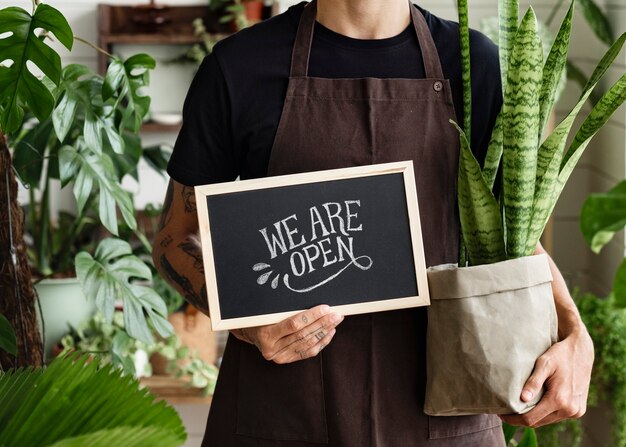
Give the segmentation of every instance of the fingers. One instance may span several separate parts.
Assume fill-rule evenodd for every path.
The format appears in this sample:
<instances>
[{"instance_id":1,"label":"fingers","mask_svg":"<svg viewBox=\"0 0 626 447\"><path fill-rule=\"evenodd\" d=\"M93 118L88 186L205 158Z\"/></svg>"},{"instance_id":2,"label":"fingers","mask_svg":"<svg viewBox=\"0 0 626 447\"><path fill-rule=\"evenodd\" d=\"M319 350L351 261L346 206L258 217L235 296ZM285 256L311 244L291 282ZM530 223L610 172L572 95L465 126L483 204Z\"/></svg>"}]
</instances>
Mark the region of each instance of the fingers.
<instances>
[{"instance_id":1,"label":"fingers","mask_svg":"<svg viewBox=\"0 0 626 447\"><path fill-rule=\"evenodd\" d=\"M275 345L276 351L280 351L294 344L303 343L307 343L310 338L323 336L325 333L339 325L343 321L344 317L342 315L334 313L329 313L314 321L296 332L279 339Z\"/></svg>"},{"instance_id":2,"label":"fingers","mask_svg":"<svg viewBox=\"0 0 626 447\"><path fill-rule=\"evenodd\" d=\"M297 314L280 322L275 325L271 326L271 336L277 339L279 339L298 332L304 328L330 313L330 307L327 305L320 305Z\"/></svg>"},{"instance_id":3,"label":"fingers","mask_svg":"<svg viewBox=\"0 0 626 447\"><path fill-rule=\"evenodd\" d=\"M550 376L552 376L555 370L556 366L551 356L544 354L536 361L534 370L524 385L521 395L521 401L528 402L540 393L545 383Z\"/></svg>"},{"instance_id":4,"label":"fingers","mask_svg":"<svg viewBox=\"0 0 626 447\"><path fill-rule=\"evenodd\" d=\"M282 350L272 359L275 363L282 364L303 360L316 356L329 344L336 332L335 327L329 330L321 329L313 333L304 340L291 344Z\"/></svg>"}]
</instances>

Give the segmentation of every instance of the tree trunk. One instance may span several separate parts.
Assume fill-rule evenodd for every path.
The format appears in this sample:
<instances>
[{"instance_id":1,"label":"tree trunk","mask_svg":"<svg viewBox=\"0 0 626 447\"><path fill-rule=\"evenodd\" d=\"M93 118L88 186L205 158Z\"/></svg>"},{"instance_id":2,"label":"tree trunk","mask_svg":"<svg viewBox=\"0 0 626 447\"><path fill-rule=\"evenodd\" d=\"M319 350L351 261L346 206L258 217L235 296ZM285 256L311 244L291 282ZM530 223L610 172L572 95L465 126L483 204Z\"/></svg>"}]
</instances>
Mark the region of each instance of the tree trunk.
<instances>
[{"instance_id":1,"label":"tree trunk","mask_svg":"<svg viewBox=\"0 0 626 447\"><path fill-rule=\"evenodd\" d=\"M16 333L18 350L16 358L0 349L0 366L5 370L15 367L30 366L41 366L43 362L43 349L37 320L35 294L32 283L31 272L27 257L23 234L23 213L17 201L17 195L18 187L12 166L12 159L4 136L0 131L0 313L8 319Z\"/></svg>"}]
</instances>

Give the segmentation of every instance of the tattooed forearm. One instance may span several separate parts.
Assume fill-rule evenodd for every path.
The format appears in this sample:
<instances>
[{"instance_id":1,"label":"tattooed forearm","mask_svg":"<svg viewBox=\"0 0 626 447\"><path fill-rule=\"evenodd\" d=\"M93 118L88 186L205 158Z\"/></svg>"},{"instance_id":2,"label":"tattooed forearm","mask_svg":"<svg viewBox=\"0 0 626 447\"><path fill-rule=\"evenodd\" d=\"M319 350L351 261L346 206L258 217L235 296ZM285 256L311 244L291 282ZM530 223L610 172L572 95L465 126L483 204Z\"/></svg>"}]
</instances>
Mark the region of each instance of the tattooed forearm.
<instances>
[{"instance_id":1,"label":"tattooed forearm","mask_svg":"<svg viewBox=\"0 0 626 447\"><path fill-rule=\"evenodd\" d=\"M164 200L159 227L160 229L169 223L169 221L171 218L171 212L170 214L174 193L174 187L172 181L170 181L167 189L166 196Z\"/></svg>"},{"instance_id":2,"label":"tattooed forearm","mask_svg":"<svg viewBox=\"0 0 626 447\"><path fill-rule=\"evenodd\" d=\"M204 268L201 250L195 242L191 241L185 241L179 244L178 243L178 248L182 249L185 253L194 259L194 263L193 265L195 269L204 274Z\"/></svg>"},{"instance_id":3,"label":"tattooed forearm","mask_svg":"<svg viewBox=\"0 0 626 447\"><path fill-rule=\"evenodd\" d=\"M182 195L186 213L193 213L197 211L196 204L195 193L193 187L184 186L182 189Z\"/></svg>"},{"instance_id":4,"label":"tattooed forearm","mask_svg":"<svg viewBox=\"0 0 626 447\"><path fill-rule=\"evenodd\" d=\"M208 314L208 308L206 294L206 285L201 286L200 293L195 292L193 285L189 279L185 276L176 271L176 270L167 259L164 254L160 256L160 265L163 271L172 282L176 283L184 298L191 304L200 310Z\"/></svg>"}]
</instances>

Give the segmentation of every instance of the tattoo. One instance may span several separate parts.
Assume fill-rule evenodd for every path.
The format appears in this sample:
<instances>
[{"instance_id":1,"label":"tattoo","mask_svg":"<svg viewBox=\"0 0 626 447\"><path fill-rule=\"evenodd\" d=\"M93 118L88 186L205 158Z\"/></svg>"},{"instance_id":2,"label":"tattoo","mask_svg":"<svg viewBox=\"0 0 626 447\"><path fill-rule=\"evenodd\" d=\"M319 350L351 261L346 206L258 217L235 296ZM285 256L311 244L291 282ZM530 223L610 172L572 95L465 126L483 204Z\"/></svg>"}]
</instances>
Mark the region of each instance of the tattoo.
<instances>
[{"instance_id":1,"label":"tattoo","mask_svg":"<svg viewBox=\"0 0 626 447\"><path fill-rule=\"evenodd\" d=\"M189 241L185 241L178 244L178 248L182 249L183 251L194 259L194 268L200 272L204 274L204 268L201 250L199 248L195 243Z\"/></svg>"},{"instance_id":2,"label":"tattoo","mask_svg":"<svg viewBox=\"0 0 626 447\"><path fill-rule=\"evenodd\" d=\"M173 199L173 193L174 187L172 181L170 181L167 189L166 196L164 200L159 227L160 230L169 223L171 216L170 212Z\"/></svg>"},{"instance_id":3,"label":"tattoo","mask_svg":"<svg viewBox=\"0 0 626 447\"><path fill-rule=\"evenodd\" d=\"M298 350L294 351L298 354L299 354L300 357L303 361L306 357L306 354L304 350Z\"/></svg>"},{"instance_id":4,"label":"tattoo","mask_svg":"<svg viewBox=\"0 0 626 447\"><path fill-rule=\"evenodd\" d=\"M186 277L177 272L164 255L160 256L160 265L171 281L175 282L179 286L186 301L202 311L208 314L208 308L206 296L206 285L202 286L199 294L194 291L191 281Z\"/></svg>"},{"instance_id":5,"label":"tattoo","mask_svg":"<svg viewBox=\"0 0 626 447\"><path fill-rule=\"evenodd\" d=\"M185 207L185 213L191 213L196 212L197 208L196 207L196 201L194 189L193 187L184 186L182 192L183 199Z\"/></svg>"},{"instance_id":6,"label":"tattoo","mask_svg":"<svg viewBox=\"0 0 626 447\"><path fill-rule=\"evenodd\" d=\"M325 344L321 344L319 349L318 353L322 353L321 352L326 346Z\"/></svg>"},{"instance_id":7,"label":"tattoo","mask_svg":"<svg viewBox=\"0 0 626 447\"><path fill-rule=\"evenodd\" d=\"M169 234L165 236L165 237L159 244L161 248L165 248L170 245L173 241L173 237Z\"/></svg>"},{"instance_id":8,"label":"tattoo","mask_svg":"<svg viewBox=\"0 0 626 447\"><path fill-rule=\"evenodd\" d=\"M306 324L308 323L308 320L306 316L304 314L302 317L302 321Z\"/></svg>"},{"instance_id":9,"label":"tattoo","mask_svg":"<svg viewBox=\"0 0 626 447\"><path fill-rule=\"evenodd\" d=\"M317 340L320 341L324 338L326 334L325 334L323 330L321 330L314 335Z\"/></svg>"}]
</instances>

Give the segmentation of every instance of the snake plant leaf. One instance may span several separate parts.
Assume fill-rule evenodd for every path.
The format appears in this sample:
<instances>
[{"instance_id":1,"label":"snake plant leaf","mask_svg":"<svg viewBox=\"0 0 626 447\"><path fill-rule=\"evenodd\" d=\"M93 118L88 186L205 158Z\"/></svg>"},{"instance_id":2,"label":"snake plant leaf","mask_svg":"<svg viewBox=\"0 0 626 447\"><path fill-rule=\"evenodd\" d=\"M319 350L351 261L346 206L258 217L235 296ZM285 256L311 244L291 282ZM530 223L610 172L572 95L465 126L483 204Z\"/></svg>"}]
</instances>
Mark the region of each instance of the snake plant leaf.
<instances>
[{"instance_id":1,"label":"snake plant leaf","mask_svg":"<svg viewBox=\"0 0 626 447\"><path fill-rule=\"evenodd\" d=\"M62 184L66 185L70 180L74 182L73 191L76 198L79 213L83 211L88 200L93 192L98 192L98 201L99 217L104 226L113 234L118 235L118 227L116 209L116 204L119 209L126 224L134 231L137 227L132 200L129 193L123 190L114 174L114 166L109 156L103 153L99 154L89 151L79 138L77 142L78 149L67 146L62 147L59 152L60 171Z\"/></svg>"},{"instance_id":2,"label":"snake plant leaf","mask_svg":"<svg viewBox=\"0 0 626 447\"><path fill-rule=\"evenodd\" d=\"M461 141L461 153L459 166L458 197L462 233L469 257L470 265L488 264L501 261L506 259L501 215L499 206L488 185L484 180L479 164L472 153L466 136L459 126L453 123L459 132Z\"/></svg>"},{"instance_id":3,"label":"snake plant leaf","mask_svg":"<svg viewBox=\"0 0 626 447\"><path fill-rule=\"evenodd\" d=\"M525 427L524 429L522 438L517 445L517 447L538 447L538 442L536 433L533 428Z\"/></svg>"},{"instance_id":4,"label":"snake plant leaf","mask_svg":"<svg viewBox=\"0 0 626 447\"><path fill-rule=\"evenodd\" d=\"M519 10L519 0L498 0L499 34L498 40L499 48L500 67L503 93L504 96L507 83L510 55L513 49L515 36L518 30Z\"/></svg>"},{"instance_id":5,"label":"snake plant leaf","mask_svg":"<svg viewBox=\"0 0 626 447\"><path fill-rule=\"evenodd\" d=\"M614 300L615 306L622 309L626 308L626 258L621 264L616 274L613 286L613 290Z\"/></svg>"},{"instance_id":6,"label":"snake plant leaf","mask_svg":"<svg viewBox=\"0 0 626 447\"><path fill-rule=\"evenodd\" d=\"M581 210L580 221L581 229L584 237L594 253L598 253L604 245L609 242L617 231L623 230L626 225L626 179L606 193L598 193L590 195L585 201Z\"/></svg>"},{"instance_id":7,"label":"snake plant leaf","mask_svg":"<svg viewBox=\"0 0 626 447\"><path fill-rule=\"evenodd\" d=\"M507 255L511 258L523 257L526 253L526 241L532 216L532 209L535 189L536 164L538 144L539 109L539 96L542 82L543 64L542 44L539 37L537 21L533 9L529 8L520 25L510 57L510 64L502 111L504 148L503 161L504 197L507 242Z\"/></svg>"},{"instance_id":8,"label":"snake plant leaf","mask_svg":"<svg viewBox=\"0 0 626 447\"><path fill-rule=\"evenodd\" d=\"M467 139L471 142L471 115L472 105L471 82L471 68L469 26L468 7L467 0L458 0L459 31L460 35L460 46L462 66L463 100L464 121L463 126Z\"/></svg>"},{"instance_id":9,"label":"snake plant leaf","mask_svg":"<svg viewBox=\"0 0 626 447\"><path fill-rule=\"evenodd\" d=\"M614 41L612 27L606 17L596 3L592 0L577 0L581 10L587 22L598 38L607 45L611 45Z\"/></svg>"},{"instance_id":10,"label":"snake plant leaf","mask_svg":"<svg viewBox=\"0 0 626 447\"><path fill-rule=\"evenodd\" d=\"M168 447L181 445L187 437L182 422L174 409L163 402L155 403L155 397L144 389L139 389L139 382L109 365L102 366L98 358L73 355L57 358L46 368L34 368L11 370L0 376L0 435L3 445L26 446L75 446L80 445L101 446L108 445L140 446L153 445Z\"/></svg>"},{"instance_id":11,"label":"snake plant leaf","mask_svg":"<svg viewBox=\"0 0 626 447\"><path fill-rule=\"evenodd\" d=\"M14 331L10 323L4 315L0 314L0 350L3 350L15 356L17 353L17 345L16 336Z\"/></svg>"},{"instance_id":12,"label":"snake plant leaf","mask_svg":"<svg viewBox=\"0 0 626 447\"><path fill-rule=\"evenodd\" d=\"M557 35L544 65L540 98L539 139L543 136L545 128L555 102L559 84L566 66L572 23L574 8L574 1L572 0L567 13L562 22Z\"/></svg>"},{"instance_id":13,"label":"snake plant leaf","mask_svg":"<svg viewBox=\"0 0 626 447\"><path fill-rule=\"evenodd\" d=\"M491 137L486 154L484 164L482 171L485 181L491 190L493 190L503 151L503 138L502 113L500 112L497 117L493 128Z\"/></svg>"},{"instance_id":14,"label":"snake plant leaf","mask_svg":"<svg viewBox=\"0 0 626 447\"><path fill-rule=\"evenodd\" d=\"M20 127L24 116L23 104L26 104L36 117L42 122L51 114L55 101L54 97L44 83L31 72L27 65L29 61L42 71L54 84L58 84L61 71L61 63L59 55L34 32L40 30L53 33L59 42L70 51L73 44L73 34L66 20L58 10L46 4L39 4L32 16L22 8L10 7L0 10L0 35L10 33L0 40L0 51L3 61L13 61L10 67L3 66L0 70L0 125L5 133L12 133Z\"/></svg>"},{"instance_id":15,"label":"snake plant leaf","mask_svg":"<svg viewBox=\"0 0 626 447\"><path fill-rule=\"evenodd\" d=\"M112 321L115 299L123 300L124 310L125 327L130 336L149 344L153 343L154 339L148 328L146 315L161 336L166 337L173 334L172 326L167 321L167 308L163 301L153 289L139 282L151 282L152 274L149 267L140 259L132 254L132 249L127 242L114 238L108 238L99 243L93 258L88 252L81 252L76 256L75 261L77 275L81 282L85 295L90 299L94 299L96 305L108 322Z\"/></svg>"}]
</instances>

